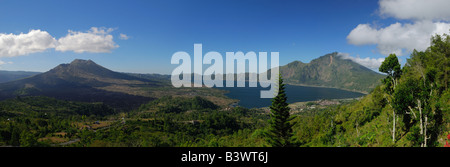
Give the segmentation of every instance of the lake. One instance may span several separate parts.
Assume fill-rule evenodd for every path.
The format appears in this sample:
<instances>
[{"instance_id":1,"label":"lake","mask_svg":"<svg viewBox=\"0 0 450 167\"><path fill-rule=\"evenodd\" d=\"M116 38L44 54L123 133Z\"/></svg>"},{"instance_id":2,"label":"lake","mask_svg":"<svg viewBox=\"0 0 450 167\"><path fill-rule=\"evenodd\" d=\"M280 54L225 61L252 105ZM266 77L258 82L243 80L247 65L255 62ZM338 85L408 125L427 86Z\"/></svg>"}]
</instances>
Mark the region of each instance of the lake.
<instances>
[{"instance_id":1,"label":"lake","mask_svg":"<svg viewBox=\"0 0 450 167\"><path fill-rule=\"evenodd\" d=\"M287 96L288 100L287 101L288 103L310 101L314 101L322 99L336 99L355 98L360 97L365 95L361 93L348 91L339 89L331 88L313 87L301 86L289 85L285 85L285 89ZM221 87L217 89L226 90L230 92L224 95L228 96L227 97L240 100L238 105L248 108L254 108L267 107L271 105L271 98L260 98L260 90L268 90L268 88L254 87L248 87L248 83L245 87Z\"/></svg>"}]
</instances>

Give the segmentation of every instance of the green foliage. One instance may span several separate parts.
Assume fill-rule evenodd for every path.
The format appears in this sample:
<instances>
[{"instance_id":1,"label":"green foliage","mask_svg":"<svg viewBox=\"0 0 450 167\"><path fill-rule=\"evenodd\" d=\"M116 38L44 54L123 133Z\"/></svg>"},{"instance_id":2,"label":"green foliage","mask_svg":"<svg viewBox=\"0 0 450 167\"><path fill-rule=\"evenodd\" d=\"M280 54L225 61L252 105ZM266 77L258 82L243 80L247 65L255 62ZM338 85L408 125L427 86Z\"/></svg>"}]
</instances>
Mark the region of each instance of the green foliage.
<instances>
[{"instance_id":1,"label":"green foliage","mask_svg":"<svg viewBox=\"0 0 450 167\"><path fill-rule=\"evenodd\" d=\"M278 82L277 87L278 85L278 92L277 96L272 99L272 105L270 106L271 116L268 138L269 143L274 147L289 147L294 146L295 143L292 138L293 136L293 132L292 128L293 124L290 121L294 118L290 116L290 109L287 102L287 98L285 93L283 81L281 75L279 75Z\"/></svg>"},{"instance_id":2,"label":"green foliage","mask_svg":"<svg viewBox=\"0 0 450 167\"><path fill-rule=\"evenodd\" d=\"M209 101L199 97L188 98L182 97L164 97L143 105L137 110L126 113L127 118L126 123L115 123L108 128L96 131L95 133L88 129L84 129L76 133L74 137L81 140L69 146L78 146L89 147L93 146L108 147L135 147L139 146L148 147L173 147L178 146L189 147L200 146L204 147L259 146L266 146L267 144L264 139L266 123L269 118L262 110L256 109L248 109L240 107L233 108L230 110L222 110ZM178 112L169 111L160 108L166 108L170 106L177 108ZM125 115L120 113L121 117Z\"/></svg>"},{"instance_id":3,"label":"green foliage","mask_svg":"<svg viewBox=\"0 0 450 167\"><path fill-rule=\"evenodd\" d=\"M295 135L301 142L302 146L409 146L417 147L423 146L444 146L443 140L450 130L450 114L449 110L450 98L448 87L448 77L450 68L450 35L437 35L432 37L432 44L427 50L422 52L414 51L401 70L397 57L393 54L386 58L380 67L380 71L388 74L381 85L374 89L370 94L351 104L323 109L313 113L300 113L296 120L297 124L294 127ZM393 121L397 122L395 126L396 132L392 143ZM392 110L397 116L394 121Z\"/></svg>"},{"instance_id":4,"label":"green foliage","mask_svg":"<svg viewBox=\"0 0 450 167\"><path fill-rule=\"evenodd\" d=\"M147 104L142 105L139 109L141 111L155 110L159 112L166 113L177 113L184 112L190 110L214 110L218 108L218 106L211 102L199 96L196 96L193 98L175 97L169 96L167 96L153 101Z\"/></svg>"},{"instance_id":5,"label":"green foliage","mask_svg":"<svg viewBox=\"0 0 450 167\"><path fill-rule=\"evenodd\" d=\"M401 76L402 70L401 72L401 67L398 60L397 56L394 54L390 54L383 62L379 68L379 71L385 73L386 73L391 77L395 79L395 78L399 78Z\"/></svg>"},{"instance_id":6,"label":"green foliage","mask_svg":"<svg viewBox=\"0 0 450 167\"><path fill-rule=\"evenodd\" d=\"M395 89L393 101L394 112L399 115L403 117L403 121L407 129L408 127L409 129L411 122L411 115L413 115L410 110L410 108L416 106L417 104L417 97L421 90L416 80L408 79L407 80L398 85L396 89Z\"/></svg>"},{"instance_id":7,"label":"green foliage","mask_svg":"<svg viewBox=\"0 0 450 167\"><path fill-rule=\"evenodd\" d=\"M211 131L206 133L218 135L219 134L223 134L227 135L228 134L232 134L232 132L238 130L239 126L236 118L228 114L223 112L219 112L215 111L207 116L202 124L205 128Z\"/></svg>"},{"instance_id":8,"label":"green foliage","mask_svg":"<svg viewBox=\"0 0 450 167\"><path fill-rule=\"evenodd\" d=\"M24 147L30 147L37 146L37 140L36 136L35 136L32 134L28 132L24 131L23 130L20 136L20 145Z\"/></svg>"},{"instance_id":9,"label":"green foliage","mask_svg":"<svg viewBox=\"0 0 450 167\"><path fill-rule=\"evenodd\" d=\"M388 75L383 81L383 82L386 86L386 91L390 94L392 93L394 89L398 79L401 75L402 73L401 66L399 63L397 56L394 54L390 54L382 63L379 68L379 71L385 73L389 74Z\"/></svg>"},{"instance_id":10,"label":"green foliage","mask_svg":"<svg viewBox=\"0 0 450 167\"><path fill-rule=\"evenodd\" d=\"M119 113L114 109L102 103L86 103L67 101L44 97L18 97L0 102L0 145L31 147L42 146L74 146L87 147L91 146L112 147L230 147L294 146L299 145L306 147L323 146L353 147L392 146L444 146L443 140L450 132L450 95L448 79L450 68L450 36L432 36L432 45L423 52L414 51L402 70L395 55L390 55L380 67L380 71L388 74L383 84L377 86L365 97L348 103L296 113L295 117L291 117L284 88L283 79L279 78L278 94L272 101L269 113L262 109L249 109L241 107L229 108L221 108L203 97L163 97L142 105L138 109ZM288 68L311 66L318 63L313 62L308 65L298 62L294 64L288 64ZM328 77L342 75L337 71L332 71ZM314 61L320 62L334 55L329 55ZM307 106L320 104L307 102ZM92 123L101 121L102 126ZM393 127L396 131L392 141ZM311 75L320 80L320 75ZM344 63L336 59L333 63ZM50 141L55 138L63 141ZM393 119L394 114L399 116Z\"/></svg>"},{"instance_id":11,"label":"green foliage","mask_svg":"<svg viewBox=\"0 0 450 167\"><path fill-rule=\"evenodd\" d=\"M81 120L82 114L86 114L90 115L90 120L95 119L101 119L106 116L114 114L116 112L107 106L99 103L87 103L63 101L47 97L16 97L18 98L1 101L0 104L0 143L7 145L28 147L37 146L46 146L50 145L43 140L37 140L40 138L44 138L51 135L52 133L61 132L67 133L65 137L70 138L74 136L78 130L75 124L76 120Z\"/></svg>"}]
</instances>

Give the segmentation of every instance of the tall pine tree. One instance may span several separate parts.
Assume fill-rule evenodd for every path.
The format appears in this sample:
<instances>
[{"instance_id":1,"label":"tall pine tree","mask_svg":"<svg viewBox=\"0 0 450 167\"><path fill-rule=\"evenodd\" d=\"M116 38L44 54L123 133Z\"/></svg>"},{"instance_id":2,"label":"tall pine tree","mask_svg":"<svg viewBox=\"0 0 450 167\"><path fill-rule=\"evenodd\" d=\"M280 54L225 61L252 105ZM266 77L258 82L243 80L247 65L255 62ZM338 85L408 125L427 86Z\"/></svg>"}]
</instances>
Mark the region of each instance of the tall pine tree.
<instances>
[{"instance_id":1,"label":"tall pine tree","mask_svg":"<svg viewBox=\"0 0 450 167\"><path fill-rule=\"evenodd\" d=\"M274 147L288 147L297 146L294 142L293 136L293 132L292 128L293 124L290 122L293 118L289 114L290 109L287 102L287 97L285 93L285 84L283 84L283 79L279 73L278 85L278 91L277 96L272 99L272 105L270 106L271 116L269 132L268 137L268 142Z\"/></svg>"}]
</instances>

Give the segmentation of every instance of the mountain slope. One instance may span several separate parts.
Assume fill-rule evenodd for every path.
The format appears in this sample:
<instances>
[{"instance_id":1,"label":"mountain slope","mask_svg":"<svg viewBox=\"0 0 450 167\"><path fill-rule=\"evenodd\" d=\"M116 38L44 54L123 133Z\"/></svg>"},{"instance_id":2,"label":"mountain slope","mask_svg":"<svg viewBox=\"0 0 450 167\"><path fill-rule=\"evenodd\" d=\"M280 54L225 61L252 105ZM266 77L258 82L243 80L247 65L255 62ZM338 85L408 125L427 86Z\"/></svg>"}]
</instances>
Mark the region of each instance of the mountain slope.
<instances>
[{"instance_id":1,"label":"mountain slope","mask_svg":"<svg viewBox=\"0 0 450 167\"><path fill-rule=\"evenodd\" d=\"M39 74L40 74L39 72L35 72L21 71L6 71L0 70L0 83L2 83L16 80L25 78Z\"/></svg>"},{"instance_id":2,"label":"mountain slope","mask_svg":"<svg viewBox=\"0 0 450 167\"><path fill-rule=\"evenodd\" d=\"M325 55L313 60L309 63L303 63L299 61L295 61L284 66L280 66L280 70L286 84L298 85L330 87L367 93L374 88L380 83L380 79L384 78L384 75L375 72L359 64L347 59L342 59L336 52Z\"/></svg>"},{"instance_id":3,"label":"mountain slope","mask_svg":"<svg viewBox=\"0 0 450 167\"><path fill-rule=\"evenodd\" d=\"M369 94L358 100L346 105L338 105L308 113L307 112L299 113L295 120L296 124L294 128L295 135L303 146L308 147L392 147L449 147L450 137L450 86L449 78L450 74L450 36L446 34L442 36L438 35L431 37L431 46L424 51L413 51L403 67L401 73L394 86L391 80L387 80L385 84L380 84Z\"/></svg>"},{"instance_id":4,"label":"mountain slope","mask_svg":"<svg viewBox=\"0 0 450 167\"><path fill-rule=\"evenodd\" d=\"M151 86L159 86L159 82L132 76L126 74L115 72L101 66L90 60L75 60L69 64L62 64L54 68L47 72L23 79L0 84L0 99L12 98L18 96L47 96L65 100L70 100L88 102L103 102L117 108L130 108L138 106L143 102L146 102L153 98L132 95L119 91L111 90L111 88L122 86L123 87L129 87L138 85Z\"/></svg>"}]
</instances>

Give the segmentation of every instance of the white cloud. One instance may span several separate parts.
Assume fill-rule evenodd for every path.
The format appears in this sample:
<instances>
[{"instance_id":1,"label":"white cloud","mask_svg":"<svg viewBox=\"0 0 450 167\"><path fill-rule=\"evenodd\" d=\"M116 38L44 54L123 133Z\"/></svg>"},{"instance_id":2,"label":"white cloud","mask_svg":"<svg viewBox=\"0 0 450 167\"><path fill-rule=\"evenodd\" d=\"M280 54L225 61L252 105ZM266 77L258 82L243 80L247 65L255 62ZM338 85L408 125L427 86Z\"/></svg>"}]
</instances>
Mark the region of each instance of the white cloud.
<instances>
[{"instance_id":1,"label":"white cloud","mask_svg":"<svg viewBox=\"0 0 450 167\"><path fill-rule=\"evenodd\" d=\"M125 34L123 34L121 33L119 37L119 39L124 40L128 40L130 37Z\"/></svg>"},{"instance_id":2,"label":"white cloud","mask_svg":"<svg viewBox=\"0 0 450 167\"><path fill-rule=\"evenodd\" d=\"M358 54L357 57L353 57L351 56L347 53L338 53L338 57L339 56L343 59L349 59L357 63L370 69L378 71L379 66L381 65L384 60L384 58L378 58L378 59L366 57L367 58L360 58Z\"/></svg>"},{"instance_id":3,"label":"white cloud","mask_svg":"<svg viewBox=\"0 0 450 167\"><path fill-rule=\"evenodd\" d=\"M378 31L370 26L369 24L360 24L354 29L353 29L347 37L348 42L351 44L357 45L361 45L376 44L377 42L377 35Z\"/></svg>"},{"instance_id":4,"label":"white cloud","mask_svg":"<svg viewBox=\"0 0 450 167\"><path fill-rule=\"evenodd\" d=\"M372 27L368 24L361 24L351 31L347 37L348 43L356 45L369 45L373 44L377 45L378 50L381 54L385 55L389 55L390 53L394 53L400 56L404 54L403 51L411 52L415 49L421 51L425 50L430 44L430 39L432 35L446 33L450 28L450 24L441 22L434 23L430 21L418 21L412 24L406 24L396 23L384 28L377 29Z\"/></svg>"},{"instance_id":5,"label":"white cloud","mask_svg":"<svg viewBox=\"0 0 450 167\"><path fill-rule=\"evenodd\" d=\"M73 51L77 53L89 52L96 53L108 53L118 47L113 40L113 37L110 33L115 29L109 28L101 28L93 27L86 32L78 32L69 30L67 35L57 40L48 33L49 32L38 30L31 30L27 33L13 34L8 34L0 33L0 57L12 57L26 55L33 53L42 52L47 50L53 48L57 51ZM124 34L127 38L129 37Z\"/></svg>"},{"instance_id":6,"label":"white cloud","mask_svg":"<svg viewBox=\"0 0 450 167\"><path fill-rule=\"evenodd\" d=\"M379 0L379 10L380 14L386 16L390 16L398 19L419 20L450 21L450 9L449 11L450 4L450 0Z\"/></svg>"},{"instance_id":7,"label":"white cloud","mask_svg":"<svg viewBox=\"0 0 450 167\"><path fill-rule=\"evenodd\" d=\"M359 45L376 45L379 52L384 55L388 55L394 53L399 56L404 55L404 52L410 52L415 49L420 51L424 50L430 46L430 37L436 34L442 35L449 32L450 24L446 21L450 21L450 10L447 9L450 5L450 0L380 0L378 10L381 15L396 18L396 19L411 20L413 23L395 23L383 28L376 28L368 24L360 24L349 33L347 40L350 44Z\"/></svg>"},{"instance_id":8,"label":"white cloud","mask_svg":"<svg viewBox=\"0 0 450 167\"><path fill-rule=\"evenodd\" d=\"M50 48L54 48L56 46L57 42L48 32L39 30L30 30L27 34L21 33L19 35L11 34L6 34L0 33L0 57L13 57L22 55L26 55L31 53L42 52Z\"/></svg>"},{"instance_id":9,"label":"white cloud","mask_svg":"<svg viewBox=\"0 0 450 167\"><path fill-rule=\"evenodd\" d=\"M108 53L112 50L118 47L113 40L113 36L109 34L114 30L111 28L107 29L103 28L92 27L89 31L85 32L81 32L73 31L69 30L67 36L58 39L58 45L55 50L64 52L67 51L73 51L77 53L89 52L96 53Z\"/></svg>"}]
</instances>

